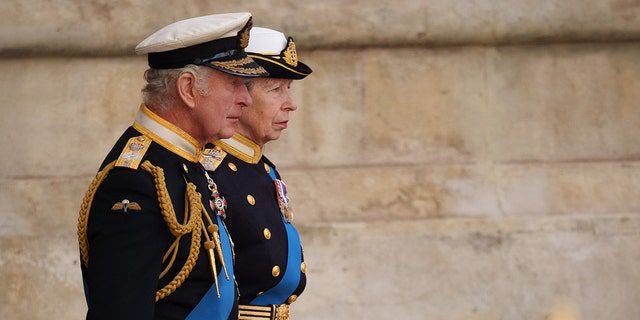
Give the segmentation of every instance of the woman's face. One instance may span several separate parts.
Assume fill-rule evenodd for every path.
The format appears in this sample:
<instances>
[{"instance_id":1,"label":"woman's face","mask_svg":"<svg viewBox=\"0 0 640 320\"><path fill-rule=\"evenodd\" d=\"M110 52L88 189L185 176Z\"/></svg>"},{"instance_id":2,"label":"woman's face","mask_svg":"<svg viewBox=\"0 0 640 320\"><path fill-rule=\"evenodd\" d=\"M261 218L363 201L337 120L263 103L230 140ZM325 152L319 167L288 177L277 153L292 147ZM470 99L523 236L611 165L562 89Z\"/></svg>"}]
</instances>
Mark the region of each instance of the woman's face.
<instances>
[{"instance_id":1,"label":"woman's face","mask_svg":"<svg viewBox=\"0 0 640 320\"><path fill-rule=\"evenodd\" d=\"M288 127L289 116L289 112L297 109L291 96L290 95L291 79L264 78L256 78L251 80L249 92L253 101L253 105L245 109L241 117L238 132L243 135L252 140L262 147L265 143L279 138L282 131Z\"/></svg>"}]
</instances>

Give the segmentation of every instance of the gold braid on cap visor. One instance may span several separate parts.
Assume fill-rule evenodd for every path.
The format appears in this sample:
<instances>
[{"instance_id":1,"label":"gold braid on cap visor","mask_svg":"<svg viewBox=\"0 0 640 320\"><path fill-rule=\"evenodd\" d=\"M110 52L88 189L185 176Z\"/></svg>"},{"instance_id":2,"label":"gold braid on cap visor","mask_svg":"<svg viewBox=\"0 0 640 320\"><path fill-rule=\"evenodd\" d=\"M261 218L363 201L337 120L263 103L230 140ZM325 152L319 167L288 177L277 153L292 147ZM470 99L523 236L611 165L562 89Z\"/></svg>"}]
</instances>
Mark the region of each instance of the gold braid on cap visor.
<instances>
[{"instance_id":1,"label":"gold braid on cap visor","mask_svg":"<svg viewBox=\"0 0 640 320\"><path fill-rule=\"evenodd\" d=\"M300 75L306 76L309 74L297 71L286 65L271 58L256 55L252 54L248 54L248 56L254 59L257 59L266 61L282 67L286 69L287 70ZM280 56L273 56L276 57L280 58Z\"/></svg>"},{"instance_id":2,"label":"gold braid on cap visor","mask_svg":"<svg viewBox=\"0 0 640 320\"><path fill-rule=\"evenodd\" d=\"M255 74L268 73L263 67L252 68L242 67L253 62L253 61L250 57L246 57L239 60L224 61L218 62L220 61L214 61L210 62L210 64L221 68L236 72Z\"/></svg>"}]
</instances>

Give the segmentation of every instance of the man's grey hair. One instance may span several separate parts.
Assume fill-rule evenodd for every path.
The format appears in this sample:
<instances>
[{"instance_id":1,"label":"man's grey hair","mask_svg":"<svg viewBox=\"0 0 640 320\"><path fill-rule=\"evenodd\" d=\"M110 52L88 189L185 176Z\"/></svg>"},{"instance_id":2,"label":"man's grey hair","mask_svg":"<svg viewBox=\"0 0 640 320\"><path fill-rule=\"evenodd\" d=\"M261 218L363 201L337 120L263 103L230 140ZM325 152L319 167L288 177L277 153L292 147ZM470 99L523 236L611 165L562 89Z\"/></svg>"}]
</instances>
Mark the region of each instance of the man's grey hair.
<instances>
[{"instance_id":1,"label":"man's grey hair","mask_svg":"<svg viewBox=\"0 0 640 320\"><path fill-rule=\"evenodd\" d=\"M146 106L155 111L162 112L166 111L177 102L178 96L176 88L176 81L178 77L184 73L190 73L196 78L196 87L200 94L205 96L209 94L207 83L207 77L212 71L209 67L190 64L182 68L170 69L158 69L150 68L145 71L144 76L147 83L142 90L143 96L143 102Z\"/></svg>"}]
</instances>

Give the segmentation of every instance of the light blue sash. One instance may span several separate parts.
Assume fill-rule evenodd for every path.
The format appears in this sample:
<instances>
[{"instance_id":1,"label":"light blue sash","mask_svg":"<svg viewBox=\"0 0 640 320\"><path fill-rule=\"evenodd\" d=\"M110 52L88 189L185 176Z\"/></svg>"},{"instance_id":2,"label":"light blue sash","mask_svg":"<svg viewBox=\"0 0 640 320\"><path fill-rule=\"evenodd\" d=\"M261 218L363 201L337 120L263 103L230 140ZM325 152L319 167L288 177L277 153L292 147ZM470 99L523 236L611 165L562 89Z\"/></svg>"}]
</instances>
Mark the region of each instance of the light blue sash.
<instances>
[{"instance_id":1,"label":"light blue sash","mask_svg":"<svg viewBox=\"0 0 640 320\"><path fill-rule=\"evenodd\" d=\"M263 293L250 302L251 305L258 305L281 304L289 298L299 285L300 279L302 256L302 251L298 232L293 225L282 218L287 234L287 262L286 269L282 278L278 284ZM275 169L270 167L269 175L274 181L276 178Z\"/></svg>"}]
</instances>

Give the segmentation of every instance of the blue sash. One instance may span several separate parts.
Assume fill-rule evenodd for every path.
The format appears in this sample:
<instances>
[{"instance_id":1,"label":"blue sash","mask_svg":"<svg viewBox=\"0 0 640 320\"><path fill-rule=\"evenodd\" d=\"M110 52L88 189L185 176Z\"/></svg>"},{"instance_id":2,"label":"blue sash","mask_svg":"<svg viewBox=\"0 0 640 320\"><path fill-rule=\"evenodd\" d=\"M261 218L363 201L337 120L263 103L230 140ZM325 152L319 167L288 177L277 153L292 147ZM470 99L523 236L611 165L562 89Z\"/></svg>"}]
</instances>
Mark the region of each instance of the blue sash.
<instances>
[{"instance_id":1,"label":"blue sash","mask_svg":"<svg viewBox=\"0 0 640 320\"><path fill-rule=\"evenodd\" d=\"M228 234L226 228L220 219L220 217L216 215L217 222L219 227L219 232L223 255L229 276L229 279L227 280L223 270L219 270L218 278L220 294L220 298L217 297L215 285L212 285L202 299L190 313L186 319L191 320L199 320L203 319L212 320L227 320L233 308L235 302L236 290L234 282L233 263L232 250Z\"/></svg>"},{"instance_id":2,"label":"blue sash","mask_svg":"<svg viewBox=\"0 0 640 320\"><path fill-rule=\"evenodd\" d=\"M258 305L281 304L288 299L298 286L300 281L301 266L302 258L302 251L299 236L297 231L293 225L282 218L287 234L287 263L285 272L282 278L278 284L261 294L250 302L251 305ZM276 179L275 170L272 166L270 168L269 174L273 181Z\"/></svg>"}]
</instances>

